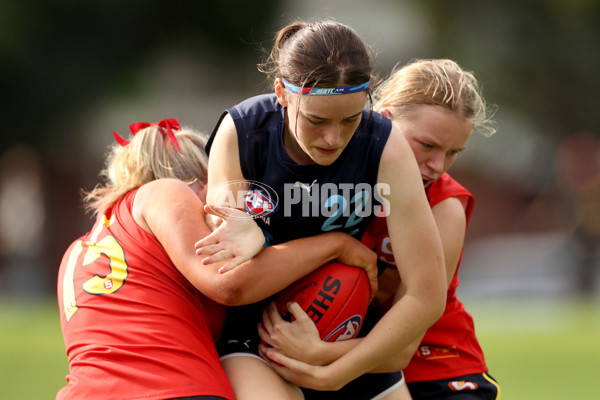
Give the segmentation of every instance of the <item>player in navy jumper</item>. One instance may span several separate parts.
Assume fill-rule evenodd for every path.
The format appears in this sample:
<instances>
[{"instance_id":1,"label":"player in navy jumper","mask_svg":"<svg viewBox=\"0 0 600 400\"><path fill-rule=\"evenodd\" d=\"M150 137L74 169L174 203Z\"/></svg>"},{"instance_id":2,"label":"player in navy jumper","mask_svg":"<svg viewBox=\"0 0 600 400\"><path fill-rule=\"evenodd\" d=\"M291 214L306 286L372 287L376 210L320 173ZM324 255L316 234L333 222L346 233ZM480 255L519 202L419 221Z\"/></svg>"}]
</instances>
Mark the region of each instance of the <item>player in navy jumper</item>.
<instances>
[{"instance_id":1,"label":"player in navy jumper","mask_svg":"<svg viewBox=\"0 0 600 400\"><path fill-rule=\"evenodd\" d=\"M419 172L410 147L401 134L394 133L390 123L375 112L364 110L372 77L373 61L367 46L350 27L331 21L309 23L292 23L279 31L271 57L271 70L275 93L244 102L223 114L211 137L207 202L212 205L223 205L240 197L227 195L240 189L248 193L243 204L236 204L255 214L269 244L276 244L296 237L312 235L331 230L343 231L360 238L375 213L385 209L389 214L390 237L395 248L404 255L397 268L406 286L407 295L395 304L359 344L332 364L318 367L275 359L289 368L277 371L288 381L298 386L321 390L337 390L365 373L377 372L390 353L399 351L420 336L441 315L445 302L445 278L441 242L423 190ZM251 357L234 357L222 360L238 399L259 395L269 399L267 389L277 392L276 382L286 385L268 365ZM285 387L272 398L294 397L299 391ZM265 357L281 357L266 350ZM209 240L200 243L200 247L214 243Z\"/></svg>"},{"instance_id":2,"label":"player in navy jumper","mask_svg":"<svg viewBox=\"0 0 600 400\"><path fill-rule=\"evenodd\" d=\"M473 195L447 173L459 154L464 150L473 130L489 136L495 132L492 119L476 78L453 61L445 59L415 60L396 70L376 91L374 108L381 111L405 135L415 155L429 202L443 243L448 285L446 310L440 319L419 339L402 351L389 357L390 368L403 368L412 399L500 399L500 389L495 380L489 375L484 356L475 334L473 320L455 293L459 284L458 275L465 234L474 204ZM338 344L323 343L315 332L314 324L304 313L293 324L276 319L271 339L278 341L280 349L295 358L313 364L330 363L348 350ZM368 315L372 318L384 313L402 296L403 289L395 263L403 257L390 244L385 218L375 217L363 238L363 242L376 249L380 266L379 288ZM343 346L351 346L352 342L343 342Z\"/></svg>"}]
</instances>

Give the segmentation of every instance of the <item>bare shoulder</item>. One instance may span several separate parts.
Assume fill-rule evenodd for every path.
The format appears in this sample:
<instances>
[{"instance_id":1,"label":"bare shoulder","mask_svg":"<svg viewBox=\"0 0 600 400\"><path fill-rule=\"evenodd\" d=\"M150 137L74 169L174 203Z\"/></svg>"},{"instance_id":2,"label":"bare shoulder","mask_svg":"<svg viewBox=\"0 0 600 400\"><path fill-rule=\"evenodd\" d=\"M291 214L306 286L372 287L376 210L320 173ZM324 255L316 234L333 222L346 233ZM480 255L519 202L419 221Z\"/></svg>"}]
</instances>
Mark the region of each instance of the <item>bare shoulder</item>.
<instances>
[{"instance_id":1,"label":"bare shoulder","mask_svg":"<svg viewBox=\"0 0 600 400\"><path fill-rule=\"evenodd\" d=\"M392 166L396 168L399 168L408 164L409 167L416 166L416 160L408 142L401 131L393 127L390 134L383 151L381 159L382 166Z\"/></svg>"},{"instance_id":2,"label":"bare shoulder","mask_svg":"<svg viewBox=\"0 0 600 400\"><path fill-rule=\"evenodd\" d=\"M440 217L453 221L458 222L466 220L465 211L465 205L462 200L458 197L450 197L445 199L432 207L432 211L437 220Z\"/></svg>"},{"instance_id":3,"label":"bare shoulder","mask_svg":"<svg viewBox=\"0 0 600 400\"><path fill-rule=\"evenodd\" d=\"M237 129L233 120L230 114L228 112L223 118L217 130L217 133L215 137L215 141L220 140L225 140L229 143L233 142L237 143Z\"/></svg>"},{"instance_id":4,"label":"bare shoulder","mask_svg":"<svg viewBox=\"0 0 600 400\"><path fill-rule=\"evenodd\" d=\"M393 187L413 188L419 192L423 192L423 184L417 163L414 154L402 132L393 127L381 157L378 175L378 182L388 184Z\"/></svg>"},{"instance_id":5,"label":"bare shoulder","mask_svg":"<svg viewBox=\"0 0 600 400\"><path fill-rule=\"evenodd\" d=\"M145 230L150 233L153 233L149 225L148 218L153 216L166 215L176 211L180 207L186 208L193 202L201 203L199 199L186 183L177 179L165 178L152 181L141 186L138 191L135 197L133 207L133 216L137 223Z\"/></svg>"},{"instance_id":6,"label":"bare shoulder","mask_svg":"<svg viewBox=\"0 0 600 400\"><path fill-rule=\"evenodd\" d=\"M160 200L166 198L171 198L176 197L182 193L191 191L188 185L184 182L178 179L170 178L165 178L161 179L158 179L145 184L140 187L136 196L136 200L149 198L153 200Z\"/></svg>"}]
</instances>

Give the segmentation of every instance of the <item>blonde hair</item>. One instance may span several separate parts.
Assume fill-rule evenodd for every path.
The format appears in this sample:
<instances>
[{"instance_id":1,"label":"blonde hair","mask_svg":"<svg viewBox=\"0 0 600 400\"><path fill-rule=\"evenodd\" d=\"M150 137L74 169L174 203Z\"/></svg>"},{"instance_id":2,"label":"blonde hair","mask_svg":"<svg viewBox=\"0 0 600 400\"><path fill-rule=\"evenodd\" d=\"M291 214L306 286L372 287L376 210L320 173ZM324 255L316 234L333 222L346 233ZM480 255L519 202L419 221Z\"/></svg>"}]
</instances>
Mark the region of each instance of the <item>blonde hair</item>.
<instances>
[{"instance_id":1,"label":"blonde hair","mask_svg":"<svg viewBox=\"0 0 600 400\"><path fill-rule=\"evenodd\" d=\"M407 117L418 105L434 105L442 107L473 123L475 131L479 131L486 136L490 136L496 132L492 118L495 110L489 109L482 94L480 86L473 73L464 70L454 61L447 59L422 59L415 60L400 68L395 67L390 76L378 86L374 94L374 110L387 109L396 118Z\"/></svg>"},{"instance_id":2,"label":"blonde hair","mask_svg":"<svg viewBox=\"0 0 600 400\"><path fill-rule=\"evenodd\" d=\"M114 144L108 150L104 168L100 173L100 177L105 179L106 183L97 185L91 192L84 192L84 204L87 211L97 213L113 205L125 194L151 181L163 178L175 178L191 184L197 180L205 184L207 177L207 156L204 149L207 140L206 136L188 127L173 131L179 145L181 154L160 127L151 126L138 131L127 145Z\"/></svg>"}]
</instances>

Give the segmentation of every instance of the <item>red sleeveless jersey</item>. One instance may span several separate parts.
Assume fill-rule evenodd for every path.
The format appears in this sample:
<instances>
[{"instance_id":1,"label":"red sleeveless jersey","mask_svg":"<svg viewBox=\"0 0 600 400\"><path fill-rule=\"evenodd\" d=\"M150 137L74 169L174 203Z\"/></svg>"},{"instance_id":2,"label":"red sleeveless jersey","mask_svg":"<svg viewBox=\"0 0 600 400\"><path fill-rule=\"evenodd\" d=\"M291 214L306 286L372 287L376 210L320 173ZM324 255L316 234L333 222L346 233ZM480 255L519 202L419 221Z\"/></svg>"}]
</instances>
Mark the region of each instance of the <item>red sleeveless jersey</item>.
<instances>
[{"instance_id":1,"label":"red sleeveless jersey","mask_svg":"<svg viewBox=\"0 0 600 400\"><path fill-rule=\"evenodd\" d=\"M225 314L224 307L210 300L191 285L176 268L157 239L137 225L131 213L136 190L126 195L114 206L99 215L91 231L71 244L64 256L59 270L57 291L62 331L69 363L68 384L58 392L57 399L159 399L206 395L234 399L233 391L221 366L214 344L223 326Z\"/></svg>"},{"instance_id":2,"label":"red sleeveless jersey","mask_svg":"<svg viewBox=\"0 0 600 400\"><path fill-rule=\"evenodd\" d=\"M447 301L445 311L438 321L428 329L422 341L408 366L404 371L406 382L438 380L479 373L486 372L487 368L484 356L475 334L473 319L466 310L462 302L457 299L456 290L459 284L458 274L460 259L447 292ZM474 198L469 191L452 178L447 172L427 188L427 197L432 208L443 200L453 197L467 199L465 211L467 226L469 221L474 204ZM396 268L390 244L385 218L378 217L373 220L362 241L373 249L376 245L376 250L380 261Z\"/></svg>"}]
</instances>

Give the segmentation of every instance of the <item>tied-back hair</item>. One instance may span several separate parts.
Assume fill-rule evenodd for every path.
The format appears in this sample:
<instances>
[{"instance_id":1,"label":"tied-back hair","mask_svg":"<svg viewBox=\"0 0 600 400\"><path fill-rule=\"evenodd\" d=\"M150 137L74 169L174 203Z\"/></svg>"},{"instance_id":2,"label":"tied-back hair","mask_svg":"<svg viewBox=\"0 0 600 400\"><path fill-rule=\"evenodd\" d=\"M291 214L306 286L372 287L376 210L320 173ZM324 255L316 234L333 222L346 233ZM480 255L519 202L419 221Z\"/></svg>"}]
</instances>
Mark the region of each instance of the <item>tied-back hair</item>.
<instances>
[{"instance_id":1,"label":"tied-back hair","mask_svg":"<svg viewBox=\"0 0 600 400\"><path fill-rule=\"evenodd\" d=\"M496 130L492 119L495 109L488 108L479 84L473 73L464 70L454 61L447 59L417 59L402 67L396 66L389 77L378 86L374 94L374 110L388 109L394 118L407 117L418 105L433 105L442 107L473 123L475 130L486 136L492 136Z\"/></svg>"},{"instance_id":2,"label":"tied-back hair","mask_svg":"<svg viewBox=\"0 0 600 400\"><path fill-rule=\"evenodd\" d=\"M181 151L181 154L173 143L164 135L160 127L150 126L137 132L126 146L115 144L109 147L104 169L98 174L106 183L98 184L91 192L84 192L84 204L86 211L96 214L113 205L123 196L130 191L152 181L163 178L174 178L189 183L197 181L205 184L207 177L207 158L204 148L207 140L206 135L189 128L184 127L180 130L173 130Z\"/></svg>"},{"instance_id":3,"label":"tied-back hair","mask_svg":"<svg viewBox=\"0 0 600 400\"><path fill-rule=\"evenodd\" d=\"M375 79L373 75L374 55L369 47L352 28L332 20L326 20L312 23L298 21L294 22L283 28L277 33L273 48L266 62L258 65L260 71L266 73L272 82L277 78L283 78L294 85L307 88L322 87L326 88L356 85Z\"/></svg>"}]
</instances>

